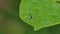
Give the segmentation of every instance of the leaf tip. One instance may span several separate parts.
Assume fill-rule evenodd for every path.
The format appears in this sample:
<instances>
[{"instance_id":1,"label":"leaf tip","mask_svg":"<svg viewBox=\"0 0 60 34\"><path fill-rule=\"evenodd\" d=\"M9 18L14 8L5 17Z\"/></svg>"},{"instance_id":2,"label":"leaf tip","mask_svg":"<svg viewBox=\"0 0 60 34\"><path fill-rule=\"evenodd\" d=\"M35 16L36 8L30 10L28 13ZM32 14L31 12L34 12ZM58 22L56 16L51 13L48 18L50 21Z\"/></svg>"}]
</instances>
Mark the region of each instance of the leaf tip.
<instances>
[{"instance_id":1,"label":"leaf tip","mask_svg":"<svg viewBox=\"0 0 60 34\"><path fill-rule=\"evenodd\" d=\"M40 29L40 27L34 27L34 31L36 31Z\"/></svg>"}]
</instances>

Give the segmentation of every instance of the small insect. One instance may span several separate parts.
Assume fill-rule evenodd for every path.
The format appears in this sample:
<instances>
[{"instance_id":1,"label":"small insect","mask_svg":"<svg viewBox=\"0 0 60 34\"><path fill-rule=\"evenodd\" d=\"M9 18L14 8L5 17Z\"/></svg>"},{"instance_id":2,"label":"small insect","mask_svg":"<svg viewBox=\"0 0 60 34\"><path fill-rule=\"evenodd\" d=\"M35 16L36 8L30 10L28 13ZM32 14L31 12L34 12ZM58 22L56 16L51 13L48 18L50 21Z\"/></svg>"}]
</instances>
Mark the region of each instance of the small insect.
<instances>
[{"instance_id":1,"label":"small insect","mask_svg":"<svg viewBox=\"0 0 60 34\"><path fill-rule=\"evenodd\" d=\"M29 15L29 19L32 19L34 17L31 15Z\"/></svg>"}]
</instances>

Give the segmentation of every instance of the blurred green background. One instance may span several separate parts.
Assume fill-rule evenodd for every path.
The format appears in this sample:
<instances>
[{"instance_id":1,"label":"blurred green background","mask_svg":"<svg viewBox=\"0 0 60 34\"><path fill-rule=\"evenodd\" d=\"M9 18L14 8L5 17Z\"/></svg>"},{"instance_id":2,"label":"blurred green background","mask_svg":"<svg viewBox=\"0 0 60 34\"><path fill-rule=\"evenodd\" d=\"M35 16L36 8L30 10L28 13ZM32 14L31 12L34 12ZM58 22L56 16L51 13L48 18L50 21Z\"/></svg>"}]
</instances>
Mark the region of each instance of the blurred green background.
<instances>
[{"instance_id":1,"label":"blurred green background","mask_svg":"<svg viewBox=\"0 0 60 34\"><path fill-rule=\"evenodd\" d=\"M46 28L44 28L34 32L33 29L33 27L31 25L27 24L22 20L20 19L19 14L19 5L21 2L21 0L0 0L0 34L60 34L60 24Z\"/></svg>"}]
</instances>

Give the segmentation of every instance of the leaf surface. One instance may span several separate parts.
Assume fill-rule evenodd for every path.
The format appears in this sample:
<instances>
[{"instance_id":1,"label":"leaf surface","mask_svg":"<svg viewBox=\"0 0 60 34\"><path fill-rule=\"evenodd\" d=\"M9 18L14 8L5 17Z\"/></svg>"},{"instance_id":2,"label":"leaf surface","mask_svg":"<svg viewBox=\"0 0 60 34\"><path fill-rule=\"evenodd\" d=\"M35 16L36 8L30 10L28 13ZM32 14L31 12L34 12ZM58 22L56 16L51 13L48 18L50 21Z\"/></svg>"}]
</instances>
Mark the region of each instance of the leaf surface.
<instances>
[{"instance_id":1,"label":"leaf surface","mask_svg":"<svg viewBox=\"0 0 60 34\"><path fill-rule=\"evenodd\" d=\"M34 31L38 30L42 28L52 26L58 24L60 24L60 7L59 0L22 0L20 5L19 14L20 18L25 22L33 26L34 27Z\"/></svg>"}]
</instances>

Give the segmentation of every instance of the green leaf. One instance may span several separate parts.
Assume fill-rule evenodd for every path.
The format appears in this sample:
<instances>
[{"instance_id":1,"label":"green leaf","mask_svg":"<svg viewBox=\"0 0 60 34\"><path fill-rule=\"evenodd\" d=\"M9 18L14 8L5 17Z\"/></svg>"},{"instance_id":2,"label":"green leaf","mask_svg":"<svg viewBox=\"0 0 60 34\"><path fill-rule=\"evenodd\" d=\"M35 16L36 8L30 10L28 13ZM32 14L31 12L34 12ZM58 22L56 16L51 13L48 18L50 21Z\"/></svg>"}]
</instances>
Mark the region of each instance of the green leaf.
<instances>
[{"instance_id":1,"label":"green leaf","mask_svg":"<svg viewBox=\"0 0 60 34\"><path fill-rule=\"evenodd\" d=\"M33 26L34 27L34 31L38 30L42 28L52 26L58 24L60 24L60 5L58 0L22 0L20 5L19 14L20 18L25 22Z\"/></svg>"}]
</instances>

